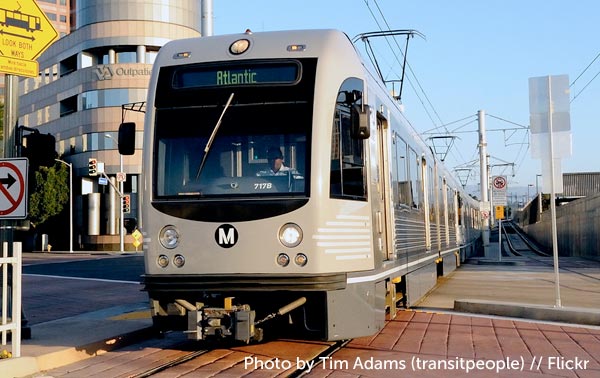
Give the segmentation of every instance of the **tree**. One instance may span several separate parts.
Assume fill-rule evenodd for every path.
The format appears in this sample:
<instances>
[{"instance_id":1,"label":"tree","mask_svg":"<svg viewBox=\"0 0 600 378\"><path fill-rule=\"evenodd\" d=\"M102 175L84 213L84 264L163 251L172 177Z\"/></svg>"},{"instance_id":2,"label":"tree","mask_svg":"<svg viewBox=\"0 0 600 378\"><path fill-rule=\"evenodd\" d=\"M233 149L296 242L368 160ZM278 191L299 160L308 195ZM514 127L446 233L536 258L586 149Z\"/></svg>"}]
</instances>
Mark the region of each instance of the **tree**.
<instances>
[{"instance_id":1,"label":"tree","mask_svg":"<svg viewBox=\"0 0 600 378\"><path fill-rule=\"evenodd\" d=\"M66 166L58 163L50 167L40 166L35 173L35 187L32 194L30 194L29 205L29 219L34 227L44 223L50 218L61 213L65 205L69 199L68 174Z\"/></svg>"}]
</instances>

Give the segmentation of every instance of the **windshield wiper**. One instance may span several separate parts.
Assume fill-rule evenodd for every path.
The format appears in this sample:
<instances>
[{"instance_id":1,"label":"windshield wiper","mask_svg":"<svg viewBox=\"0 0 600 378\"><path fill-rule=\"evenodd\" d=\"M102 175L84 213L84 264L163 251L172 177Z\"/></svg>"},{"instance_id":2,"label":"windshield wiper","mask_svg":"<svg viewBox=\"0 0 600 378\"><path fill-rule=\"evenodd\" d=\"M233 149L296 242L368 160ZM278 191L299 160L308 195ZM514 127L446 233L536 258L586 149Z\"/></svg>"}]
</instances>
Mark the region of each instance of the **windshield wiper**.
<instances>
[{"instance_id":1,"label":"windshield wiper","mask_svg":"<svg viewBox=\"0 0 600 378\"><path fill-rule=\"evenodd\" d=\"M232 92L214 128L206 145L204 149L204 155L202 159L201 163L197 171L196 180L198 180L200 176L206 161L209 152L217 132L220 127L223 117L231 103L235 93Z\"/></svg>"}]
</instances>

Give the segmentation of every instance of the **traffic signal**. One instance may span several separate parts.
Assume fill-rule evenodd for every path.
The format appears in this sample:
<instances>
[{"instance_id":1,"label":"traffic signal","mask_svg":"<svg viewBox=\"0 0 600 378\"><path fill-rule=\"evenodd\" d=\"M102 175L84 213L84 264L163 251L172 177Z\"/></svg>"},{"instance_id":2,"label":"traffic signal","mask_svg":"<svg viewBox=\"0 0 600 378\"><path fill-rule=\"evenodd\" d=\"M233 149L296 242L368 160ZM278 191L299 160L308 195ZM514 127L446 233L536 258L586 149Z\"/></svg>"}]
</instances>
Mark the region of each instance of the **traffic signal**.
<instances>
[{"instance_id":1,"label":"traffic signal","mask_svg":"<svg viewBox=\"0 0 600 378\"><path fill-rule=\"evenodd\" d=\"M57 156L55 149L56 141L54 136L50 134L42 134L38 133L33 133L23 136L21 155L28 158L32 166L37 170L39 166L44 166L49 167L55 164L55 159Z\"/></svg>"},{"instance_id":2,"label":"traffic signal","mask_svg":"<svg viewBox=\"0 0 600 378\"><path fill-rule=\"evenodd\" d=\"M123 213L130 213L130 195L124 195L122 198L122 205Z\"/></svg>"},{"instance_id":3,"label":"traffic signal","mask_svg":"<svg viewBox=\"0 0 600 378\"><path fill-rule=\"evenodd\" d=\"M97 159L95 158L89 158L88 163L88 168L89 176L97 176L98 172Z\"/></svg>"},{"instance_id":4,"label":"traffic signal","mask_svg":"<svg viewBox=\"0 0 600 378\"><path fill-rule=\"evenodd\" d=\"M135 135L136 131L134 122L126 122L121 124L119 128L118 139L118 147L120 155L133 155L135 152Z\"/></svg>"}]
</instances>

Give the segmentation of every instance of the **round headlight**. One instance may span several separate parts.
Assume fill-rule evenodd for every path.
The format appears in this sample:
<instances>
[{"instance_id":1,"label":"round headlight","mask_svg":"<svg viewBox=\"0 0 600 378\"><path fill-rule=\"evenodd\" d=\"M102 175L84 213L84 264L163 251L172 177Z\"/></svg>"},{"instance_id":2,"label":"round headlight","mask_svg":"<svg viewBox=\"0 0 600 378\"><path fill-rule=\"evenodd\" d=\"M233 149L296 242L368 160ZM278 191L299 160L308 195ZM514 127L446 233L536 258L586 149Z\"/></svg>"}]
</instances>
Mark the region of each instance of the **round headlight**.
<instances>
[{"instance_id":1,"label":"round headlight","mask_svg":"<svg viewBox=\"0 0 600 378\"><path fill-rule=\"evenodd\" d=\"M279 238L281 243L285 246L291 248L299 245L302 240L302 232L301 228L297 225L293 223L287 223L280 229L279 234Z\"/></svg>"},{"instance_id":2,"label":"round headlight","mask_svg":"<svg viewBox=\"0 0 600 378\"><path fill-rule=\"evenodd\" d=\"M247 51L250 46L250 41L247 39L241 39L232 43L229 48L230 53L234 54L235 55L239 55Z\"/></svg>"},{"instance_id":3,"label":"round headlight","mask_svg":"<svg viewBox=\"0 0 600 378\"><path fill-rule=\"evenodd\" d=\"M178 247L180 237L179 233L175 227L175 226L170 225L164 227L160 232L159 237L161 245L166 248L171 249Z\"/></svg>"}]
</instances>

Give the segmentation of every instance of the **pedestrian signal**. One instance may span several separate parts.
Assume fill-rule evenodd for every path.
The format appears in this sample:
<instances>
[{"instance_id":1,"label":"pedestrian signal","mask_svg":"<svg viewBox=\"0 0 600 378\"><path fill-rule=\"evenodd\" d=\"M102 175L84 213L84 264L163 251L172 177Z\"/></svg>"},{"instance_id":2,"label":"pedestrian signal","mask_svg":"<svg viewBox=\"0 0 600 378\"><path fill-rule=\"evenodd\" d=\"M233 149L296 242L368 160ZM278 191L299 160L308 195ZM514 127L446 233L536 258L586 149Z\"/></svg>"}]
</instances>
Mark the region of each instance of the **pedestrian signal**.
<instances>
[{"instance_id":1,"label":"pedestrian signal","mask_svg":"<svg viewBox=\"0 0 600 378\"><path fill-rule=\"evenodd\" d=\"M98 172L98 163L96 158L89 158L88 165L88 171L90 176L97 176Z\"/></svg>"}]
</instances>

